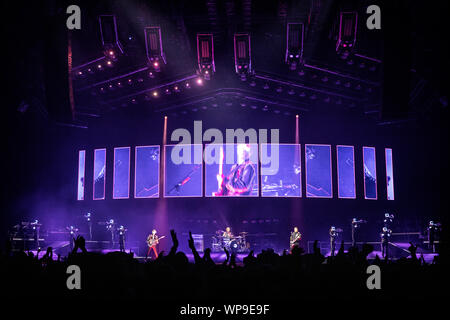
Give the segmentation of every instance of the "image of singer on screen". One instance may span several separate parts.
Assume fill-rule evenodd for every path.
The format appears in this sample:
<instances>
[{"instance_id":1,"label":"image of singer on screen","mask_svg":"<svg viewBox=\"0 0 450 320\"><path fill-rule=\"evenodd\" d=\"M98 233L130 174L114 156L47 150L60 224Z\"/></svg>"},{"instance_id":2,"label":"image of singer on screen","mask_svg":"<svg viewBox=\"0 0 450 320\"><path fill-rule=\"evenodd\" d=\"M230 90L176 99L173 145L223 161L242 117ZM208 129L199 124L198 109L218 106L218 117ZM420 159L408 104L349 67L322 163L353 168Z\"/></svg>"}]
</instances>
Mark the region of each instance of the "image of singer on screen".
<instances>
[{"instance_id":1,"label":"image of singer on screen","mask_svg":"<svg viewBox=\"0 0 450 320\"><path fill-rule=\"evenodd\" d=\"M222 146L220 149L220 156L219 169L217 174L218 190L211 195L216 196L243 196L250 195L253 189L254 183L255 183L256 169L255 165L250 161L251 151L250 145L246 144L237 144L237 163L232 166L229 172L224 173L223 170L224 154Z\"/></svg>"}]
</instances>

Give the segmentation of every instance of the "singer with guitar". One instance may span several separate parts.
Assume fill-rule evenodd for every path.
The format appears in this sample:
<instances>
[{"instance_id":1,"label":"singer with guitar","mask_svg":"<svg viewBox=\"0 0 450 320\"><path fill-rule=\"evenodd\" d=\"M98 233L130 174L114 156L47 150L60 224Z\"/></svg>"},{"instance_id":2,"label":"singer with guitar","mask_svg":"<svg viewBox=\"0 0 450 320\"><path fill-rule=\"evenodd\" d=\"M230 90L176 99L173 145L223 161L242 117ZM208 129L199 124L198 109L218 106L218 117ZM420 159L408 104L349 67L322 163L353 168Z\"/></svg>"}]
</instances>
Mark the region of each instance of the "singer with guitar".
<instances>
[{"instance_id":1,"label":"singer with guitar","mask_svg":"<svg viewBox=\"0 0 450 320\"><path fill-rule=\"evenodd\" d=\"M297 227L294 227L294 231L292 233L291 231L290 240L290 245L291 251L296 245L298 248L301 238L301 233L299 232Z\"/></svg>"},{"instance_id":2,"label":"singer with guitar","mask_svg":"<svg viewBox=\"0 0 450 320\"><path fill-rule=\"evenodd\" d=\"M147 244L149 248L147 254L147 258L150 254L151 250L153 250L155 258L158 258L158 255L156 247L159 243L159 241L165 237L166 236L159 237L157 234L157 233L156 229L153 229L151 234L148 235L147 240Z\"/></svg>"},{"instance_id":3,"label":"singer with guitar","mask_svg":"<svg viewBox=\"0 0 450 320\"><path fill-rule=\"evenodd\" d=\"M217 175L218 187L218 191L211 194L214 196L233 196L250 195L252 191L256 174L256 170L250 159L250 145L246 144L237 144L237 153L238 163L232 166L230 171L226 176L223 172L223 164L224 156L223 147L220 148L219 171Z\"/></svg>"}]
</instances>

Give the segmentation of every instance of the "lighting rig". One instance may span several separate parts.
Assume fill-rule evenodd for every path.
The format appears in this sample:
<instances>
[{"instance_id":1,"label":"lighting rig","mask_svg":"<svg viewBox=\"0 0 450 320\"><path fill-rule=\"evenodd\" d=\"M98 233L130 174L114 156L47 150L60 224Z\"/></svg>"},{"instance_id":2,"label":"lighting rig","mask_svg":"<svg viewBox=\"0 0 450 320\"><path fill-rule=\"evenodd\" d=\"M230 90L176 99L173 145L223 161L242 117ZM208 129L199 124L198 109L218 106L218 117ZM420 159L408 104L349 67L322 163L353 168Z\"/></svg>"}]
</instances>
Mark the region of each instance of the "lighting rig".
<instances>
[{"instance_id":1,"label":"lighting rig","mask_svg":"<svg viewBox=\"0 0 450 320\"><path fill-rule=\"evenodd\" d=\"M166 64L166 59L163 50L161 33L161 29L158 25L144 28L145 35L146 55L147 53L148 65L149 67L156 72L161 72L161 64Z\"/></svg>"},{"instance_id":2,"label":"lighting rig","mask_svg":"<svg viewBox=\"0 0 450 320\"><path fill-rule=\"evenodd\" d=\"M301 23L288 23L287 28L287 35L286 48L285 61L289 66L290 70L296 70L298 65L303 64L303 47L304 29L304 25Z\"/></svg>"},{"instance_id":3,"label":"lighting rig","mask_svg":"<svg viewBox=\"0 0 450 320\"><path fill-rule=\"evenodd\" d=\"M123 54L123 48L118 38L117 26L116 17L113 15L100 15L99 18L100 30L101 38L103 49L104 54L106 58L106 66L112 66L112 62L117 60L119 55ZM100 63L97 67L101 66Z\"/></svg>"},{"instance_id":4,"label":"lighting rig","mask_svg":"<svg viewBox=\"0 0 450 320\"><path fill-rule=\"evenodd\" d=\"M234 35L234 47L235 67L235 71L240 77L242 81L246 81L248 77L253 74L251 58L251 48L250 35L246 33L244 34L238 33Z\"/></svg>"},{"instance_id":5,"label":"lighting rig","mask_svg":"<svg viewBox=\"0 0 450 320\"><path fill-rule=\"evenodd\" d=\"M336 44L336 52L343 57L345 60L348 56L354 49L356 41L357 27L358 15L356 11L353 12L340 12L339 19L339 25L338 36Z\"/></svg>"},{"instance_id":6,"label":"lighting rig","mask_svg":"<svg viewBox=\"0 0 450 320\"><path fill-rule=\"evenodd\" d=\"M298 70L298 76L302 78L300 82L277 79L269 74L255 73L252 63L250 33L235 33L233 37L235 71L242 81L248 80L249 87L260 87L286 97L298 97L297 103L309 104L313 101L346 105L356 105L364 92L371 93L380 83L366 80L319 66L314 62L306 63L303 56L304 48L304 22L289 22L286 26L286 42L284 62L288 65L290 70ZM197 50L197 71L193 74L156 85L152 83L152 88L144 89L140 84L145 82L147 78L154 79L156 73L161 71L161 66L167 63L162 44L162 29L158 26L149 26L144 28L147 62L145 66L131 72L79 88L78 92L89 89L92 95L102 94L106 95L115 90L123 90L123 94L110 100L109 103L120 102L122 106L144 102L148 102L202 87L215 73L214 41L212 33L200 33L196 34ZM104 53L102 57L75 68L78 78L106 69L123 51L117 35L117 25L115 16L111 15L99 15L101 37ZM357 21L357 13L353 11L340 11L339 16L339 31L336 37L336 50L344 59L351 53L357 60L353 63L355 68L364 68L368 71L375 71L377 66L381 61L352 52L356 43ZM265 103L262 110L266 111L274 104ZM343 88L343 90L330 90L330 86ZM281 112L276 108L273 112ZM131 91L127 88L136 87ZM313 83L319 84L317 88Z\"/></svg>"},{"instance_id":7,"label":"lighting rig","mask_svg":"<svg viewBox=\"0 0 450 320\"><path fill-rule=\"evenodd\" d=\"M215 72L214 51L213 34L197 34L197 50L198 70L205 80L210 80L211 77Z\"/></svg>"}]
</instances>

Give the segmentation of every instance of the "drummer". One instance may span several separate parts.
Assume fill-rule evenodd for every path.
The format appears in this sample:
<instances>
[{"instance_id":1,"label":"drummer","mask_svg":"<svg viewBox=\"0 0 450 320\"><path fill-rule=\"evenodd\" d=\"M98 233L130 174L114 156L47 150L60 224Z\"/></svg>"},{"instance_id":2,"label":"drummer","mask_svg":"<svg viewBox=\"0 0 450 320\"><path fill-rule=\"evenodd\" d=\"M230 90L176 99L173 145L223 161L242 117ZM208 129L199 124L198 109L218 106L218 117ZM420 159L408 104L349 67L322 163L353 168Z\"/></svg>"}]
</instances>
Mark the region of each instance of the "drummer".
<instances>
[{"instance_id":1,"label":"drummer","mask_svg":"<svg viewBox=\"0 0 450 320\"><path fill-rule=\"evenodd\" d=\"M223 232L222 236L224 239L225 240L229 242L230 241L234 238L233 233L232 235L231 229L230 227L226 227L225 231Z\"/></svg>"}]
</instances>

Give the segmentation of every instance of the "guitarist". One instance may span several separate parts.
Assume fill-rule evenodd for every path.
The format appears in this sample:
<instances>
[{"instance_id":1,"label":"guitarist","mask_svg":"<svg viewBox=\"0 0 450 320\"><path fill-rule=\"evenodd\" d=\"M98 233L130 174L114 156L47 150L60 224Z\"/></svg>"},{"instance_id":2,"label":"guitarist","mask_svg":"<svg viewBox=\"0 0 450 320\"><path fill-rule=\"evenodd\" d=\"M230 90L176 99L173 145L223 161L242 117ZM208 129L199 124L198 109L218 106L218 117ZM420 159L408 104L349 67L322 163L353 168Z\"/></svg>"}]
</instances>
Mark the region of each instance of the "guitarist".
<instances>
[{"instance_id":1,"label":"guitarist","mask_svg":"<svg viewBox=\"0 0 450 320\"><path fill-rule=\"evenodd\" d=\"M238 163L233 165L229 173L225 176L223 173L223 160L224 156L222 147L220 150L220 155L219 172L217 175L218 187L218 191L213 193L213 196L233 196L250 195L254 184L254 179L256 175L256 170L250 159L250 146L247 144L239 144L237 147L237 151Z\"/></svg>"},{"instance_id":2,"label":"guitarist","mask_svg":"<svg viewBox=\"0 0 450 320\"><path fill-rule=\"evenodd\" d=\"M149 247L147 254L147 258L150 254L151 250L153 250L156 259L157 257L158 259L158 255L156 247L159 243L159 239L160 240L164 238L164 236L160 237L157 234L157 230L155 229L153 229L151 234L148 235L147 239L147 243Z\"/></svg>"},{"instance_id":3,"label":"guitarist","mask_svg":"<svg viewBox=\"0 0 450 320\"><path fill-rule=\"evenodd\" d=\"M301 233L299 232L297 227L294 227L294 231L292 233L291 231L290 240L290 245L291 251L296 245L298 248L301 238Z\"/></svg>"}]
</instances>

